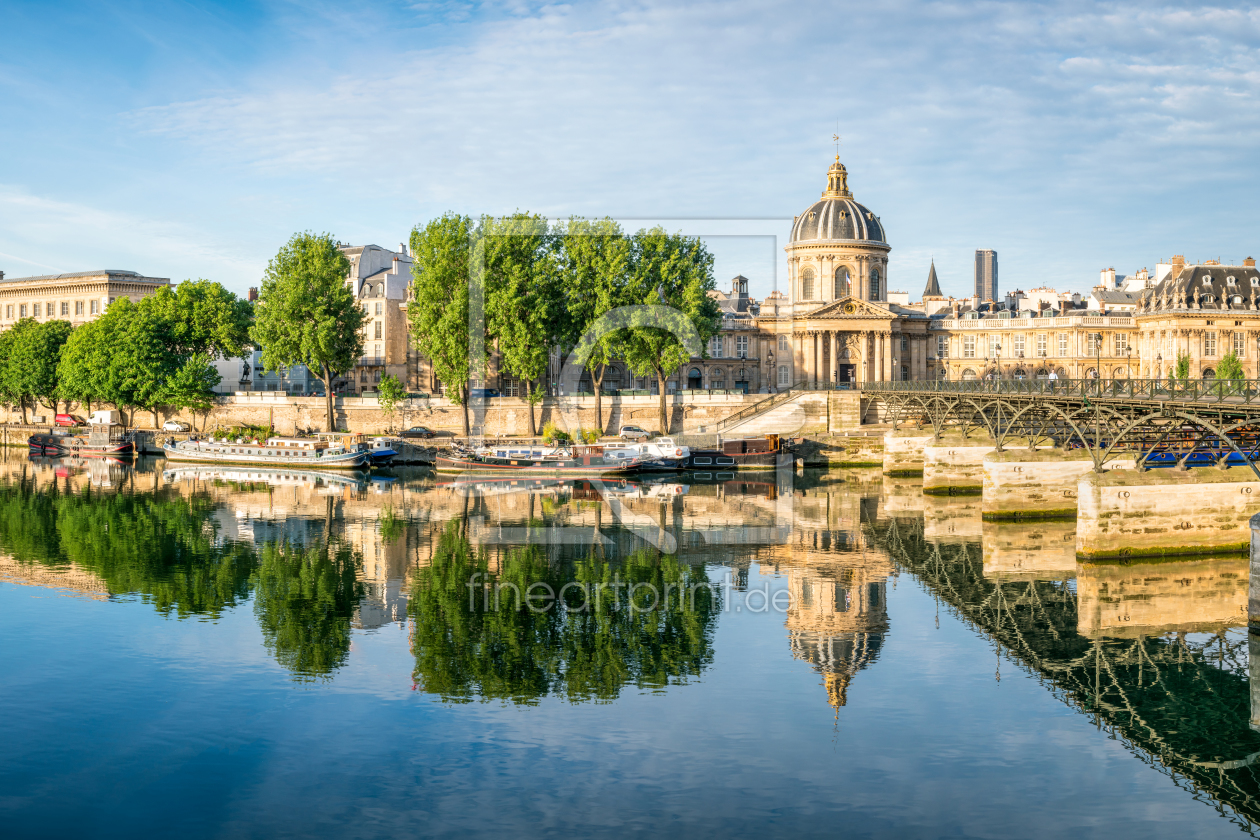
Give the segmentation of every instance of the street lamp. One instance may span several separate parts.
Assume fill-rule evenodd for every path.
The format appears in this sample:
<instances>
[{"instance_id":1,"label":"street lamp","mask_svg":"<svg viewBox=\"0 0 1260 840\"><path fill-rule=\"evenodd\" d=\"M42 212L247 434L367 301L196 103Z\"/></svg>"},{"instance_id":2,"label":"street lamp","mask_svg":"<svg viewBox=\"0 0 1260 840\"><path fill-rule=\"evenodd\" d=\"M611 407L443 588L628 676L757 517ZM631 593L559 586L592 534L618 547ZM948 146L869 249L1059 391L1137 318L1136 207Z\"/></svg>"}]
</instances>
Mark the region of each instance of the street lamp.
<instances>
[{"instance_id":1,"label":"street lamp","mask_svg":"<svg viewBox=\"0 0 1260 840\"><path fill-rule=\"evenodd\" d=\"M1095 379L1101 380L1101 346L1103 339L1102 333L1095 333L1094 336L1095 342L1096 356Z\"/></svg>"},{"instance_id":2,"label":"street lamp","mask_svg":"<svg viewBox=\"0 0 1260 840\"><path fill-rule=\"evenodd\" d=\"M777 381L775 377L776 370L774 364L774 354L773 350L768 350L766 356L769 369L767 388L767 393L773 393L773 389L777 386Z\"/></svg>"}]
</instances>

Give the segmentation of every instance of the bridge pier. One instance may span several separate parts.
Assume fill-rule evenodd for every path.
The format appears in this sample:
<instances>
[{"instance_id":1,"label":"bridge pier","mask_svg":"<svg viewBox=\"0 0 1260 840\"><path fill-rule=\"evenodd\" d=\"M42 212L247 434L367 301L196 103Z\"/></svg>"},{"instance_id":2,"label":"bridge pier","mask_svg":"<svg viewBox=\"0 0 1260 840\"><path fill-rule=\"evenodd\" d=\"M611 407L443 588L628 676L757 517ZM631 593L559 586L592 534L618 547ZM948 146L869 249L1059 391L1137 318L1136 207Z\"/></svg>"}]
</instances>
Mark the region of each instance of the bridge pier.
<instances>
[{"instance_id":1,"label":"bridge pier","mask_svg":"<svg viewBox=\"0 0 1260 840\"><path fill-rule=\"evenodd\" d=\"M1248 560L1243 557L1231 558L1188 559L1150 563L1117 564L1113 563L1082 564L1077 573L1078 633L1089 638L1112 637L1133 638L1170 632L1217 632L1239 625L1245 594Z\"/></svg>"},{"instance_id":2,"label":"bridge pier","mask_svg":"<svg viewBox=\"0 0 1260 840\"><path fill-rule=\"evenodd\" d=\"M981 537L983 526L980 499L975 496L928 496L923 499L924 533L925 539L936 542L972 541Z\"/></svg>"},{"instance_id":3,"label":"bridge pier","mask_svg":"<svg viewBox=\"0 0 1260 840\"><path fill-rule=\"evenodd\" d=\"M921 429L893 429L884 434L883 472L888 475L910 477L922 476L924 472L924 449L935 439L931 427Z\"/></svg>"},{"instance_id":4,"label":"bridge pier","mask_svg":"<svg viewBox=\"0 0 1260 840\"><path fill-rule=\"evenodd\" d=\"M1129 470L1086 473L1078 483L1077 556L1082 560L1210 554L1244 553L1250 549L1250 517L1260 509L1260 483L1250 468L1221 469L1207 467L1184 470L1158 469L1145 471Z\"/></svg>"},{"instance_id":5,"label":"bridge pier","mask_svg":"<svg viewBox=\"0 0 1260 840\"><path fill-rule=\"evenodd\" d=\"M983 457L996 449L996 442L986 434L978 433L965 437L958 433L947 433L924 446L923 466L923 492L928 495L981 495L983 488Z\"/></svg>"},{"instance_id":6,"label":"bridge pier","mask_svg":"<svg viewBox=\"0 0 1260 840\"><path fill-rule=\"evenodd\" d=\"M1071 577L1076 574L1077 566L1075 550L1075 523L1070 520L1027 522L982 522L983 571L986 578L1010 580L1032 579L1041 580L1057 577Z\"/></svg>"},{"instance_id":7,"label":"bridge pier","mask_svg":"<svg viewBox=\"0 0 1260 840\"><path fill-rule=\"evenodd\" d=\"M1032 451L1022 446L988 453L983 460L983 515L985 520L994 521L1036 519L1076 519L1078 485L1082 476L1094 468L1094 461L1086 451L1043 448ZM1130 458L1111 461L1106 465L1108 469L1135 469L1135 461Z\"/></svg>"}]
</instances>

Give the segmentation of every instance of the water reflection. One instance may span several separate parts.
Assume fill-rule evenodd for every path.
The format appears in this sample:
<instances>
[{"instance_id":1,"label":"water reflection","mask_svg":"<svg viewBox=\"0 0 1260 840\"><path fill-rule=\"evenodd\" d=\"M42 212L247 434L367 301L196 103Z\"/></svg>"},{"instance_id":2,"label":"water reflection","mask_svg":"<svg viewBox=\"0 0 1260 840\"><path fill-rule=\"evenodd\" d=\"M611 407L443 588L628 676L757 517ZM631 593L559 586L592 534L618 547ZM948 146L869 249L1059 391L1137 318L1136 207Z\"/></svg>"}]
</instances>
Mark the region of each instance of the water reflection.
<instances>
[{"instance_id":1,"label":"water reflection","mask_svg":"<svg viewBox=\"0 0 1260 840\"><path fill-rule=\"evenodd\" d=\"M396 675L446 703L486 700L531 706L551 696L577 703L610 702L631 689L662 692L706 678L716 661L745 653L716 647L715 635L729 610L768 611L781 654L818 673L817 712L842 714L860 703L858 674L886 666L898 633L888 583L902 573L998 651L997 680L1015 667L1035 676L1052 696L1091 720L1173 782L1211 800L1242 825L1260 818L1260 781L1253 772L1260 745L1255 643L1245 633L1247 561L1228 558L1141 564L1077 566L1072 523L984 523L978 497L924 497L913 481L888 479L871 470L756 476L717 473L651 482L459 481L399 470L393 478L318 474L37 461L21 459L0 464L0 576L93 598L137 597L165 615L214 619L235 608L250 608L270 655L297 680L332 679L351 659L353 634L403 624L410 644L410 673ZM529 593L544 593L547 609L530 609Z\"/></svg>"}]
</instances>

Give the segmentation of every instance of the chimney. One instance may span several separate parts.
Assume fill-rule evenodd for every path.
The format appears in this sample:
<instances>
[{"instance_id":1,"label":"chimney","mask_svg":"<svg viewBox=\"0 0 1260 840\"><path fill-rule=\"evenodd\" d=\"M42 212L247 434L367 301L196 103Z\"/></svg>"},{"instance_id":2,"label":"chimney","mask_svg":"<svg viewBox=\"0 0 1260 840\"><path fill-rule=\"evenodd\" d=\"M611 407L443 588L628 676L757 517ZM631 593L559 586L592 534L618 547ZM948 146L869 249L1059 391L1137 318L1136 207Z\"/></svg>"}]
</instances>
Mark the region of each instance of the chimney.
<instances>
[{"instance_id":1,"label":"chimney","mask_svg":"<svg viewBox=\"0 0 1260 840\"><path fill-rule=\"evenodd\" d=\"M1243 262L1243 265L1247 267L1255 267L1255 259L1251 257L1247 257ZM0 279L4 278L3 277L3 272L0 272Z\"/></svg>"},{"instance_id":2,"label":"chimney","mask_svg":"<svg viewBox=\"0 0 1260 840\"><path fill-rule=\"evenodd\" d=\"M1173 255L1171 262L1171 277L1176 278L1185 265L1185 260L1184 255Z\"/></svg>"},{"instance_id":3,"label":"chimney","mask_svg":"<svg viewBox=\"0 0 1260 840\"><path fill-rule=\"evenodd\" d=\"M258 287L250 287L248 291L248 300L251 302L256 302L258 299Z\"/></svg>"}]
</instances>

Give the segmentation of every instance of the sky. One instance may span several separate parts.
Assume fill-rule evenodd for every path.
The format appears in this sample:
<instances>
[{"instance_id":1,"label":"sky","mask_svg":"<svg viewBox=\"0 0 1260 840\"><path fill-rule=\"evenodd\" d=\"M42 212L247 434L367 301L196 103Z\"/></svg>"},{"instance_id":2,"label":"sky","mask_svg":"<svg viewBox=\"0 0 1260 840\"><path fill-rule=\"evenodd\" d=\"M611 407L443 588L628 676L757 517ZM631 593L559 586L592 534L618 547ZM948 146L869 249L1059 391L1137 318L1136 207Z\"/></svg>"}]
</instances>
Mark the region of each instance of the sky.
<instances>
[{"instance_id":1,"label":"sky","mask_svg":"<svg viewBox=\"0 0 1260 840\"><path fill-rule=\"evenodd\" d=\"M920 296L933 258L945 294L971 294L975 248L998 250L1001 291L1040 286L1086 291L1106 266L1126 275L1181 253L1190 261L1258 256L1257 188L1260 172L1260 6L1138 3L962 3L610 2L583 4L423 2L63 2L0 2L0 268L8 277L111 268L154 276L216 279L239 294L258 284L269 258L298 230L328 231L344 242L399 247L413 227L449 211L477 216L525 210L557 218L614 216L631 229L653 224L707 238L720 288L742 272L758 297L781 285L784 243L792 218L818 199L837 134L854 197L881 217L892 247L888 286Z\"/></svg>"}]
</instances>

